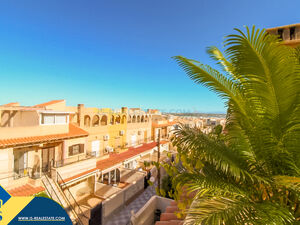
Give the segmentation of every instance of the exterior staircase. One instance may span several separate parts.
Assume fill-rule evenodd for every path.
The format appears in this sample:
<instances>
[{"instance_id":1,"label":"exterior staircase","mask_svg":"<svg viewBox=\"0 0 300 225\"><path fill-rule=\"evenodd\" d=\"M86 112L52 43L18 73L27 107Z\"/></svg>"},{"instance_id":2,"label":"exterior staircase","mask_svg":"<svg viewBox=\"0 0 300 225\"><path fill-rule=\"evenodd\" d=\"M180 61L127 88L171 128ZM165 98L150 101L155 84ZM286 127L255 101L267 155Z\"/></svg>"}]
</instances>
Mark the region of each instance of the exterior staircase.
<instances>
[{"instance_id":1,"label":"exterior staircase","mask_svg":"<svg viewBox=\"0 0 300 225\"><path fill-rule=\"evenodd\" d=\"M48 195L55 201L58 203L65 209L74 225L85 225L89 224L89 219L82 211L80 207L72 195L73 201L71 204L71 199L67 198L67 197L64 192L60 185L46 174L44 174L41 179L44 186Z\"/></svg>"}]
</instances>

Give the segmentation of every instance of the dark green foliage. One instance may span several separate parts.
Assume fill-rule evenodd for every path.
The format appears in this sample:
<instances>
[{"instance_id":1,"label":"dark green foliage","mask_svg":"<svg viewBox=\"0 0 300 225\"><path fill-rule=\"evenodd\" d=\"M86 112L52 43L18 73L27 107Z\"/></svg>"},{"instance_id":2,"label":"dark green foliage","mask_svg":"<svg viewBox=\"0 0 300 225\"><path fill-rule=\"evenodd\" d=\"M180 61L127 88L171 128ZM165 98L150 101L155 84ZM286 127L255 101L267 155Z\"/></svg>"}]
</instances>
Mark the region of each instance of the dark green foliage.
<instances>
[{"instance_id":1,"label":"dark green foliage","mask_svg":"<svg viewBox=\"0 0 300 225\"><path fill-rule=\"evenodd\" d=\"M172 177L168 175L166 176L162 179L162 187L161 187L164 191L165 195L164 197L173 199L174 188L172 186Z\"/></svg>"},{"instance_id":2,"label":"dark green foliage","mask_svg":"<svg viewBox=\"0 0 300 225\"><path fill-rule=\"evenodd\" d=\"M195 197L191 198L192 203L190 208L183 212L188 214L185 224L207 224L212 225L231 224L280 224L298 224L300 219L300 74L299 51L283 45L275 36L268 35L264 30L260 30L253 27L253 29L246 28L246 33L236 29L237 33L226 37L224 54L215 47L208 48L208 53L222 68L223 74L215 69L196 61L180 56L174 58L192 80L212 90L225 100L228 108L227 115L226 131L221 139L216 135L206 135L196 128L182 126L176 131L172 141L173 145L177 147L178 155L176 162L170 165L163 165L172 178L172 184L176 191L175 198L183 201L181 209L189 203L182 200L183 190L195 193ZM218 129L214 134L220 134Z\"/></svg>"}]
</instances>

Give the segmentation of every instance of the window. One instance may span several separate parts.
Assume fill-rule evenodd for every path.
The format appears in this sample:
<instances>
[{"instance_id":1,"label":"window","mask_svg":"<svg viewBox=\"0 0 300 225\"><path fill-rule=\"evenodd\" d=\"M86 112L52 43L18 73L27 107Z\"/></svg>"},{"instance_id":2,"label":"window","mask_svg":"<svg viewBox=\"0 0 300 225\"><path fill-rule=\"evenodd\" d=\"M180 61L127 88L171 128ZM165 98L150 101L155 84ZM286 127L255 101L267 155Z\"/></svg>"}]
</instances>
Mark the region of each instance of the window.
<instances>
[{"instance_id":1,"label":"window","mask_svg":"<svg viewBox=\"0 0 300 225\"><path fill-rule=\"evenodd\" d=\"M68 115L66 114L42 114L41 119L41 124L48 125L63 124L67 124L68 122Z\"/></svg>"},{"instance_id":2,"label":"window","mask_svg":"<svg viewBox=\"0 0 300 225\"><path fill-rule=\"evenodd\" d=\"M45 125L51 124L55 124L55 115L50 115L44 114L46 115L42 115L42 124L47 124Z\"/></svg>"},{"instance_id":3,"label":"window","mask_svg":"<svg viewBox=\"0 0 300 225\"><path fill-rule=\"evenodd\" d=\"M278 29L278 34L280 39L283 39L283 29Z\"/></svg>"},{"instance_id":4,"label":"window","mask_svg":"<svg viewBox=\"0 0 300 225\"><path fill-rule=\"evenodd\" d=\"M84 151L84 144L75 144L77 145L73 145L69 147L69 156L72 156L83 153Z\"/></svg>"},{"instance_id":5,"label":"window","mask_svg":"<svg viewBox=\"0 0 300 225\"><path fill-rule=\"evenodd\" d=\"M67 122L67 116L65 115L55 115L55 124L66 124Z\"/></svg>"},{"instance_id":6,"label":"window","mask_svg":"<svg viewBox=\"0 0 300 225\"><path fill-rule=\"evenodd\" d=\"M290 40L295 40L295 27L291 27L290 30Z\"/></svg>"}]
</instances>

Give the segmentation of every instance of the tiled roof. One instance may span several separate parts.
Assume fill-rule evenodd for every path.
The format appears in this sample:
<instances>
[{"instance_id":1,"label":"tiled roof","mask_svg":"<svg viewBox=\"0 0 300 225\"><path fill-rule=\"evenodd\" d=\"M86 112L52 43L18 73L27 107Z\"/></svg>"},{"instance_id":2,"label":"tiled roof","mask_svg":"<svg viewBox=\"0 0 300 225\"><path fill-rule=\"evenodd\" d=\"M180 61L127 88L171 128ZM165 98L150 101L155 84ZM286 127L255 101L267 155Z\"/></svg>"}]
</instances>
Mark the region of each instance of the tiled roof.
<instances>
[{"instance_id":1,"label":"tiled roof","mask_svg":"<svg viewBox=\"0 0 300 225\"><path fill-rule=\"evenodd\" d=\"M32 144L44 142L51 142L70 138L74 138L79 137L88 136L88 132L87 132L73 124L69 123L69 131L68 133L56 134L40 136L36 136L22 137L18 138L4 139L0 140L0 148L3 148L11 146L21 145L28 144Z\"/></svg>"},{"instance_id":2,"label":"tiled roof","mask_svg":"<svg viewBox=\"0 0 300 225\"><path fill-rule=\"evenodd\" d=\"M76 175L62 180L65 182L65 183L75 179L83 176L93 172L99 169L95 168L90 170L89 170ZM58 182L61 183L62 183L62 181Z\"/></svg>"},{"instance_id":3,"label":"tiled roof","mask_svg":"<svg viewBox=\"0 0 300 225\"><path fill-rule=\"evenodd\" d=\"M10 102L12 103L8 103L1 106L18 106L20 104L17 102Z\"/></svg>"},{"instance_id":4,"label":"tiled roof","mask_svg":"<svg viewBox=\"0 0 300 225\"><path fill-rule=\"evenodd\" d=\"M65 100L54 100L40 104L33 106L36 107L43 107L58 103L63 101Z\"/></svg>"},{"instance_id":5,"label":"tiled roof","mask_svg":"<svg viewBox=\"0 0 300 225\"><path fill-rule=\"evenodd\" d=\"M42 187L41 186L35 187L28 184L24 185L23 185L19 187L11 189L12 190L8 190L9 193L13 196L31 196L40 192L44 191L45 189Z\"/></svg>"},{"instance_id":6,"label":"tiled roof","mask_svg":"<svg viewBox=\"0 0 300 225\"><path fill-rule=\"evenodd\" d=\"M109 158L103 160L99 160L97 163L97 168L101 170L103 170L112 167L117 164L121 163L126 160L138 155L142 153L152 149L157 146L157 142L150 142L152 143L144 144L142 146L134 148L134 147L129 148L128 151L117 154L114 153L109 155ZM163 144L167 143L167 141L161 141L161 144Z\"/></svg>"}]
</instances>

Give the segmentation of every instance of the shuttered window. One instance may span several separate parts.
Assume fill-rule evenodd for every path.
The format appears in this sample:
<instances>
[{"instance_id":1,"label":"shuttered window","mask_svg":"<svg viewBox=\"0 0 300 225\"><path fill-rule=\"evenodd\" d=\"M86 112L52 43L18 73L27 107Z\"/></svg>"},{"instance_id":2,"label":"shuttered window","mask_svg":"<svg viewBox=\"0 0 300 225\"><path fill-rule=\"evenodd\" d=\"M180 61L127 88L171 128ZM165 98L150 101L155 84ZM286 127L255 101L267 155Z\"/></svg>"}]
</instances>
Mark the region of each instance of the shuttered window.
<instances>
[{"instance_id":1,"label":"shuttered window","mask_svg":"<svg viewBox=\"0 0 300 225\"><path fill-rule=\"evenodd\" d=\"M79 154L84 153L84 144L75 144L77 145L73 145L69 147L69 156L73 156Z\"/></svg>"},{"instance_id":2,"label":"shuttered window","mask_svg":"<svg viewBox=\"0 0 300 225\"><path fill-rule=\"evenodd\" d=\"M55 124L66 124L67 122L67 116L65 115L56 115L55 118Z\"/></svg>"},{"instance_id":3,"label":"shuttered window","mask_svg":"<svg viewBox=\"0 0 300 225\"><path fill-rule=\"evenodd\" d=\"M42 124L50 125L51 124L55 124L55 116L53 115L49 115L45 114L47 115L43 115L42 120Z\"/></svg>"}]
</instances>

